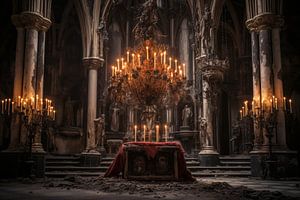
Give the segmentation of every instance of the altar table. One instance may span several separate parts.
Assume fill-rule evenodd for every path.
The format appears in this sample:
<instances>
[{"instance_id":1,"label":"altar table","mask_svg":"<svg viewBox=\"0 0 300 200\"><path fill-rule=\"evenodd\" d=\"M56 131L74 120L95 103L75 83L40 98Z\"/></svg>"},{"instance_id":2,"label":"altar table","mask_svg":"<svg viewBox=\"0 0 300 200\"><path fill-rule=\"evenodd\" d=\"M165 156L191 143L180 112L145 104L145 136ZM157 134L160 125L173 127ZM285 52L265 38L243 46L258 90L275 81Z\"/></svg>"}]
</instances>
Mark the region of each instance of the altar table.
<instances>
[{"instance_id":1,"label":"altar table","mask_svg":"<svg viewBox=\"0 0 300 200\"><path fill-rule=\"evenodd\" d=\"M128 142L122 144L114 160L105 173L104 177L112 177L117 176L122 173L123 178L129 179L142 180L170 180L191 181L195 180L192 176L190 172L186 167L186 163L184 157L184 150L179 142Z\"/></svg>"}]
</instances>

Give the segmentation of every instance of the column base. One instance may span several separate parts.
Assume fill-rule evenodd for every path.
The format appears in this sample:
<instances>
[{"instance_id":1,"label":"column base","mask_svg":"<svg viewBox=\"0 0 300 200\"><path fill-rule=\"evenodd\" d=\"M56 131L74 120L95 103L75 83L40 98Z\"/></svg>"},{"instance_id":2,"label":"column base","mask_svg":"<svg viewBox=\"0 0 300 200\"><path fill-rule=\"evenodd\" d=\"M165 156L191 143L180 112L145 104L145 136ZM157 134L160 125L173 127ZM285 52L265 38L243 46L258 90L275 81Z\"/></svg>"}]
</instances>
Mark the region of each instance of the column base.
<instances>
[{"instance_id":1,"label":"column base","mask_svg":"<svg viewBox=\"0 0 300 200\"><path fill-rule=\"evenodd\" d=\"M88 152L86 151L85 150L82 154L81 152L80 158L80 162L82 166L86 167L90 167L99 166L101 162L101 153L99 153L99 152L95 150L92 150Z\"/></svg>"},{"instance_id":2,"label":"column base","mask_svg":"<svg viewBox=\"0 0 300 200\"><path fill-rule=\"evenodd\" d=\"M43 150L43 145L40 143L34 143L32 146L32 152L35 153L45 153L44 148Z\"/></svg>"},{"instance_id":3,"label":"column base","mask_svg":"<svg viewBox=\"0 0 300 200\"><path fill-rule=\"evenodd\" d=\"M198 159L199 161L201 166L215 166L219 165L219 153L212 147L206 147L200 151L198 155Z\"/></svg>"},{"instance_id":4,"label":"column base","mask_svg":"<svg viewBox=\"0 0 300 200\"><path fill-rule=\"evenodd\" d=\"M268 179L276 178L295 177L300 175L299 170L299 165L296 151L283 150L281 151L277 150L273 151L271 155L270 155L268 151L262 150L256 150L250 152L251 162L251 175L254 177L260 177Z\"/></svg>"}]
</instances>

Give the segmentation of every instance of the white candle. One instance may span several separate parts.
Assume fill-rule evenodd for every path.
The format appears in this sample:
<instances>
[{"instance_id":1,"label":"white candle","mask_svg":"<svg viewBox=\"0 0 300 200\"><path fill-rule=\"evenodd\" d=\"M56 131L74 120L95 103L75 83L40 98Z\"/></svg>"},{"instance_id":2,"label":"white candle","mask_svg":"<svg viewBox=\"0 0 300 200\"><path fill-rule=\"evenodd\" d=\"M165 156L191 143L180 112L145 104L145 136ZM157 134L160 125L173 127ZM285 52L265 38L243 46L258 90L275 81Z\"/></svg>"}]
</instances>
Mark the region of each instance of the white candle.
<instances>
[{"instance_id":1,"label":"white candle","mask_svg":"<svg viewBox=\"0 0 300 200\"><path fill-rule=\"evenodd\" d=\"M161 56L160 59L160 63L163 64L163 52L159 55Z\"/></svg>"},{"instance_id":2,"label":"white candle","mask_svg":"<svg viewBox=\"0 0 300 200\"><path fill-rule=\"evenodd\" d=\"M4 114L4 100L2 100L2 104L1 109L2 107L1 111L2 109L2 114Z\"/></svg>"},{"instance_id":3,"label":"white candle","mask_svg":"<svg viewBox=\"0 0 300 200\"><path fill-rule=\"evenodd\" d=\"M9 97L8 102L8 116L10 114L10 110L11 100Z\"/></svg>"},{"instance_id":4,"label":"white candle","mask_svg":"<svg viewBox=\"0 0 300 200\"><path fill-rule=\"evenodd\" d=\"M146 140L146 125L143 126L144 132L143 130L144 134L144 143Z\"/></svg>"},{"instance_id":5,"label":"white candle","mask_svg":"<svg viewBox=\"0 0 300 200\"><path fill-rule=\"evenodd\" d=\"M244 102L245 108L245 115L249 114L248 113L248 101L246 101Z\"/></svg>"},{"instance_id":6,"label":"white candle","mask_svg":"<svg viewBox=\"0 0 300 200\"><path fill-rule=\"evenodd\" d=\"M156 142L159 142L159 125L156 125Z\"/></svg>"},{"instance_id":7,"label":"white candle","mask_svg":"<svg viewBox=\"0 0 300 200\"><path fill-rule=\"evenodd\" d=\"M241 120L243 116L242 111L241 109L240 111L240 118Z\"/></svg>"},{"instance_id":8,"label":"white candle","mask_svg":"<svg viewBox=\"0 0 300 200\"><path fill-rule=\"evenodd\" d=\"M154 52L154 69L156 69L156 52Z\"/></svg>"},{"instance_id":9,"label":"white candle","mask_svg":"<svg viewBox=\"0 0 300 200\"><path fill-rule=\"evenodd\" d=\"M169 65L171 69L172 65L171 66L172 62L171 64L172 61L172 58L170 56L169 61Z\"/></svg>"},{"instance_id":10,"label":"white candle","mask_svg":"<svg viewBox=\"0 0 300 200\"><path fill-rule=\"evenodd\" d=\"M53 110L53 120L55 120L56 116L56 112L57 111Z\"/></svg>"},{"instance_id":11,"label":"white candle","mask_svg":"<svg viewBox=\"0 0 300 200\"><path fill-rule=\"evenodd\" d=\"M275 100L275 109L278 110L278 101L276 97Z\"/></svg>"},{"instance_id":12,"label":"white candle","mask_svg":"<svg viewBox=\"0 0 300 200\"><path fill-rule=\"evenodd\" d=\"M18 96L18 99L17 106L21 106L21 96Z\"/></svg>"},{"instance_id":13,"label":"white candle","mask_svg":"<svg viewBox=\"0 0 300 200\"><path fill-rule=\"evenodd\" d=\"M135 54L132 54L132 64L134 67L135 63Z\"/></svg>"},{"instance_id":14,"label":"white candle","mask_svg":"<svg viewBox=\"0 0 300 200\"><path fill-rule=\"evenodd\" d=\"M175 70L178 71L178 69L177 62L178 62L176 58L175 61Z\"/></svg>"},{"instance_id":15,"label":"white candle","mask_svg":"<svg viewBox=\"0 0 300 200\"><path fill-rule=\"evenodd\" d=\"M293 100L289 99L289 108L291 114L292 112L292 101Z\"/></svg>"},{"instance_id":16,"label":"white candle","mask_svg":"<svg viewBox=\"0 0 300 200\"><path fill-rule=\"evenodd\" d=\"M186 67L184 63L182 64L183 66L182 70L183 68L183 77L187 76L186 75Z\"/></svg>"},{"instance_id":17,"label":"white candle","mask_svg":"<svg viewBox=\"0 0 300 200\"><path fill-rule=\"evenodd\" d=\"M124 62L124 58L121 58L121 65L123 68Z\"/></svg>"},{"instance_id":18,"label":"white candle","mask_svg":"<svg viewBox=\"0 0 300 200\"><path fill-rule=\"evenodd\" d=\"M7 99L5 99L4 108L5 112L7 109Z\"/></svg>"},{"instance_id":19,"label":"white candle","mask_svg":"<svg viewBox=\"0 0 300 200\"><path fill-rule=\"evenodd\" d=\"M164 58L163 63L165 66L166 62L166 51L164 51Z\"/></svg>"},{"instance_id":20,"label":"white candle","mask_svg":"<svg viewBox=\"0 0 300 200\"><path fill-rule=\"evenodd\" d=\"M283 100L283 109L286 110L286 97L284 97Z\"/></svg>"},{"instance_id":21,"label":"white candle","mask_svg":"<svg viewBox=\"0 0 300 200\"><path fill-rule=\"evenodd\" d=\"M140 68L141 64L140 55L138 53L137 57L138 55L138 65Z\"/></svg>"},{"instance_id":22,"label":"white candle","mask_svg":"<svg viewBox=\"0 0 300 200\"><path fill-rule=\"evenodd\" d=\"M168 126L167 125L163 126L165 127L165 142L169 141L168 140Z\"/></svg>"},{"instance_id":23,"label":"white candle","mask_svg":"<svg viewBox=\"0 0 300 200\"><path fill-rule=\"evenodd\" d=\"M146 59L149 60L149 48L150 47L146 46Z\"/></svg>"},{"instance_id":24,"label":"white candle","mask_svg":"<svg viewBox=\"0 0 300 200\"><path fill-rule=\"evenodd\" d=\"M127 51L127 63L129 63L129 51Z\"/></svg>"},{"instance_id":25,"label":"white candle","mask_svg":"<svg viewBox=\"0 0 300 200\"><path fill-rule=\"evenodd\" d=\"M12 102L12 113L14 113L14 106L15 102Z\"/></svg>"},{"instance_id":26,"label":"white candle","mask_svg":"<svg viewBox=\"0 0 300 200\"><path fill-rule=\"evenodd\" d=\"M134 128L134 137L136 143L137 140L137 125L135 125Z\"/></svg>"}]
</instances>

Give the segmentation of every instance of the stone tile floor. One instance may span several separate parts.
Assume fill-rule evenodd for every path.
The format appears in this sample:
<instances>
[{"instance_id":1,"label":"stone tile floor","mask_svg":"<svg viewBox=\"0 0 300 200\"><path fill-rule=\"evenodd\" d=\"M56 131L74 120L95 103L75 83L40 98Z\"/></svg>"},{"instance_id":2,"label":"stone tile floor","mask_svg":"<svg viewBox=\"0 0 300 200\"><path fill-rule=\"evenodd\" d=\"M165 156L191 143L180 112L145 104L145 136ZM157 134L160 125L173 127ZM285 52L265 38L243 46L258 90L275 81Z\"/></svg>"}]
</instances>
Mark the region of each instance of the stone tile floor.
<instances>
[{"instance_id":1,"label":"stone tile floor","mask_svg":"<svg viewBox=\"0 0 300 200\"><path fill-rule=\"evenodd\" d=\"M296 180L267 180L252 178L237 178L221 177L209 177L205 178L200 178L196 180L201 181L208 183L219 182L225 182L234 187L242 186L259 191L267 190L268 191L277 191L289 196L298 197L300 198L300 179Z\"/></svg>"}]
</instances>

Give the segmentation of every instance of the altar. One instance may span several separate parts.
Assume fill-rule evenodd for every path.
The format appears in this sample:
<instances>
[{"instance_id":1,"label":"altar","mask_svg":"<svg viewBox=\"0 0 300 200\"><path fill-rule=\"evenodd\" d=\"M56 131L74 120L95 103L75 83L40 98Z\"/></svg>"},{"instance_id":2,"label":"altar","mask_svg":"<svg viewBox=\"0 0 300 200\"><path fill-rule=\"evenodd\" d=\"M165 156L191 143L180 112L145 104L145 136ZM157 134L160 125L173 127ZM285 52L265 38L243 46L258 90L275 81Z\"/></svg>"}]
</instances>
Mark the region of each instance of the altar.
<instances>
[{"instance_id":1,"label":"altar","mask_svg":"<svg viewBox=\"0 0 300 200\"><path fill-rule=\"evenodd\" d=\"M186 181L193 181L194 179L191 174L186 167L186 163L184 157L184 152L183 148L180 143L176 142L128 142L123 144L122 144L113 162L105 173L104 177L112 177L122 175L123 178L131 180L163 180Z\"/></svg>"}]
</instances>

